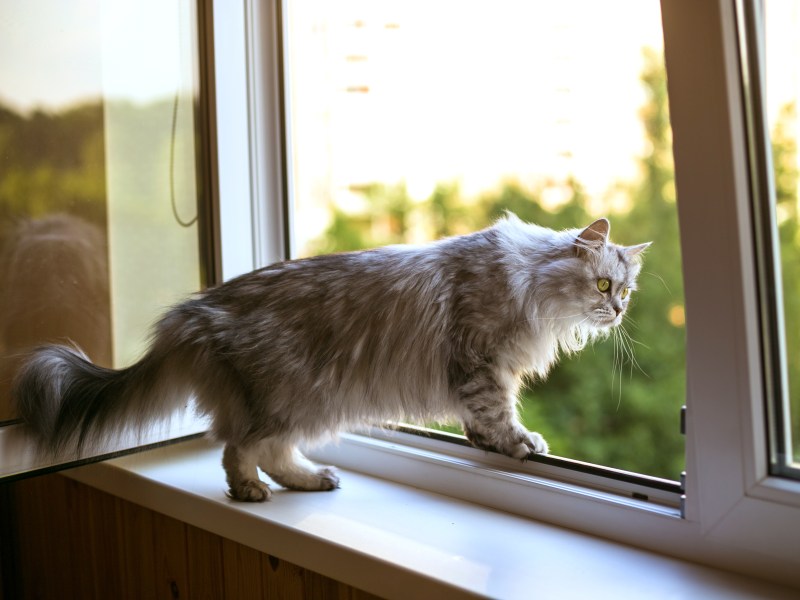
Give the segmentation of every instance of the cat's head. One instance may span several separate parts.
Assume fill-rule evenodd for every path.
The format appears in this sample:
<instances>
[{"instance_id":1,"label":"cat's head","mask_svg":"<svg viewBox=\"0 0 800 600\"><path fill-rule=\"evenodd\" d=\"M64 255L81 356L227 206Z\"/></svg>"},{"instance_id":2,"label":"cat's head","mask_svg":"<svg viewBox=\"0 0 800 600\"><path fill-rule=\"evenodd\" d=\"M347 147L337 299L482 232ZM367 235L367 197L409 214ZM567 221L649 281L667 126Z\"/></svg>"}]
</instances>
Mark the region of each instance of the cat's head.
<instances>
[{"instance_id":1,"label":"cat's head","mask_svg":"<svg viewBox=\"0 0 800 600\"><path fill-rule=\"evenodd\" d=\"M636 280L641 268L641 258L643 251L649 247L650 242L633 246L622 246L612 243L609 239L610 224L606 218L600 218L581 231L574 238L572 251L577 262L573 283L574 300L579 304L578 308L586 319L586 324L595 329L603 331L620 324L636 287Z\"/></svg>"}]
</instances>

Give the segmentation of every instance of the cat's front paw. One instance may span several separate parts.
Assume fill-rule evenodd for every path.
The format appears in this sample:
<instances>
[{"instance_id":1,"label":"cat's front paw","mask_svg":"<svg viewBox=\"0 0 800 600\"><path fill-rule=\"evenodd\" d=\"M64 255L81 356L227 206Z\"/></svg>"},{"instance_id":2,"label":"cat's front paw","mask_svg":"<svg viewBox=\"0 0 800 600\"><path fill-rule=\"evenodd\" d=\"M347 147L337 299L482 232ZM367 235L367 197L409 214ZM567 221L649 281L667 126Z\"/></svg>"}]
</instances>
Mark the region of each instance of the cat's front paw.
<instances>
[{"instance_id":1,"label":"cat's front paw","mask_svg":"<svg viewBox=\"0 0 800 600\"><path fill-rule=\"evenodd\" d=\"M549 450L548 444L538 432L523 432L523 440L513 448L510 454L512 457L523 460L532 453L539 454L547 454Z\"/></svg>"},{"instance_id":2,"label":"cat's front paw","mask_svg":"<svg viewBox=\"0 0 800 600\"><path fill-rule=\"evenodd\" d=\"M532 451L537 454L549 454L549 447L542 435L536 432L528 432L529 439L528 444Z\"/></svg>"}]
</instances>

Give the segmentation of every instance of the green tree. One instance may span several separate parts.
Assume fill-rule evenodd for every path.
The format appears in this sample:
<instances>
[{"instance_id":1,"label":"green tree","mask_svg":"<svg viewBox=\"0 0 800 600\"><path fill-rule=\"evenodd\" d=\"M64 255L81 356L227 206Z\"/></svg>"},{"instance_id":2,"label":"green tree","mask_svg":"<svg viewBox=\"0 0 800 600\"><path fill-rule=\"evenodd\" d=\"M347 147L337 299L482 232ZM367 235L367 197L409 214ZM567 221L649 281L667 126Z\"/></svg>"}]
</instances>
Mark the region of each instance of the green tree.
<instances>
[{"instance_id":1,"label":"green tree","mask_svg":"<svg viewBox=\"0 0 800 600\"><path fill-rule=\"evenodd\" d=\"M409 222L415 205L407 192L406 184L402 182L394 185L375 183L361 186L356 190L365 196L367 208L363 213L356 215L346 213L331 202L332 221L322 236L311 244L311 254L349 251L389 244L402 243L408 240Z\"/></svg>"},{"instance_id":2,"label":"green tree","mask_svg":"<svg viewBox=\"0 0 800 600\"><path fill-rule=\"evenodd\" d=\"M792 132L797 127L797 108L794 102L782 107L771 135L776 197L776 211L778 218L778 228L782 276L786 348L786 362L788 370L791 422L794 439L794 461L800 461L800 408L800 323L800 217L798 213L798 171L797 138Z\"/></svg>"},{"instance_id":3,"label":"green tree","mask_svg":"<svg viewBox=\"0 0 800 600\"><path fill-rule=\"evenodd\" d=\"M457 234L470 227L464 225L469 217L469 210L464 204L458 183L438 183L428 201L427 209L435 238L441 238Z\"/></svg>"}]
</instances>

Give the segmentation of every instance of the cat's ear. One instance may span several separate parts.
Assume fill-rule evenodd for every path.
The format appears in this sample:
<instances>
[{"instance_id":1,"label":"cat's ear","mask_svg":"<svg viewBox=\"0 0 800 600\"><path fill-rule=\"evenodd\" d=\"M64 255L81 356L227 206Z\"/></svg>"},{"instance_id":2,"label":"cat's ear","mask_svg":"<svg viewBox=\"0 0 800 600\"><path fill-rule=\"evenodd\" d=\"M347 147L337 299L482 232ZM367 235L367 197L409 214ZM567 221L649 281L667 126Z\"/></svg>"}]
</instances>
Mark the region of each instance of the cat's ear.
<instances>
[{"instance_id":1,"label":"cat's ear","mask_svg":"<svg viewBox=\"0 0 800 600\"><path fill-rule=\"evenodd\" d=\"M624 247L624 251L627 256L631 258L638 256L648 248L653 242L649 242L641 244L634 246L630 246Z\"/></svg>"},{"instance_id":2,"label":"cat's ear","mask_svg":"<svg viewBox=\"0 0 800 600\"><path fill-rule=\"evenodd\" d=\"M608 220L604 218L599 218L583 230L575 240L575 247L578 254L584 251L600 247L607 243L610 228L610 224Z\"/></svg>"}]
</instances>

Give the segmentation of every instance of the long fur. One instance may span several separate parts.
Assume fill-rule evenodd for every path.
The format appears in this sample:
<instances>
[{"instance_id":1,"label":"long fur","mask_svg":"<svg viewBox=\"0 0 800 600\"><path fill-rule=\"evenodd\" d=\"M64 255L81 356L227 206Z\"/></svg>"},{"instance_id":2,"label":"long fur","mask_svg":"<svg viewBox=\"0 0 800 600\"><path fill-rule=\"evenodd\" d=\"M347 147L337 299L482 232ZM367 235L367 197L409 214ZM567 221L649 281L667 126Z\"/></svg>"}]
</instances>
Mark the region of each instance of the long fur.
<instances>
[{"instance_id":1,"label":"long fur","mask_svg":"<svg viewBox=\"0 0 800 600\"><path fill-rule=\"evenodd\" d=\"M521 377L527 373L543 378L562 352L575 352L619 322L628 300L620 298L623 288L634 288L642 246L627 248L607 242L608 221L601 220L584 230L557 231L523 223L511 214L486 230L416 246L397 246L283 262L261 269L200 293L168 311L156 326L151 350L136 364L120 371L96 367L76 349L53 345L37 350L19 372L13 385L17 408L42 446L52 451L91 446L124 429L142 427L181 408L193 392L200 411L210 416L214 435L227 443L223 460L232 497L243 500L265 500L270 490L258 480L257 465L284 486L300 489L333 489L339 482L331 468L318 468L300 456L297 446L351 427L401 419L417 421L459 419L473 444L522 458L530 452L547 452L544 439L523 429L516 416L516 395ZM597 277L609 278L614 284L608 295L597 292Z\"/></svg>"}]
</instances>

